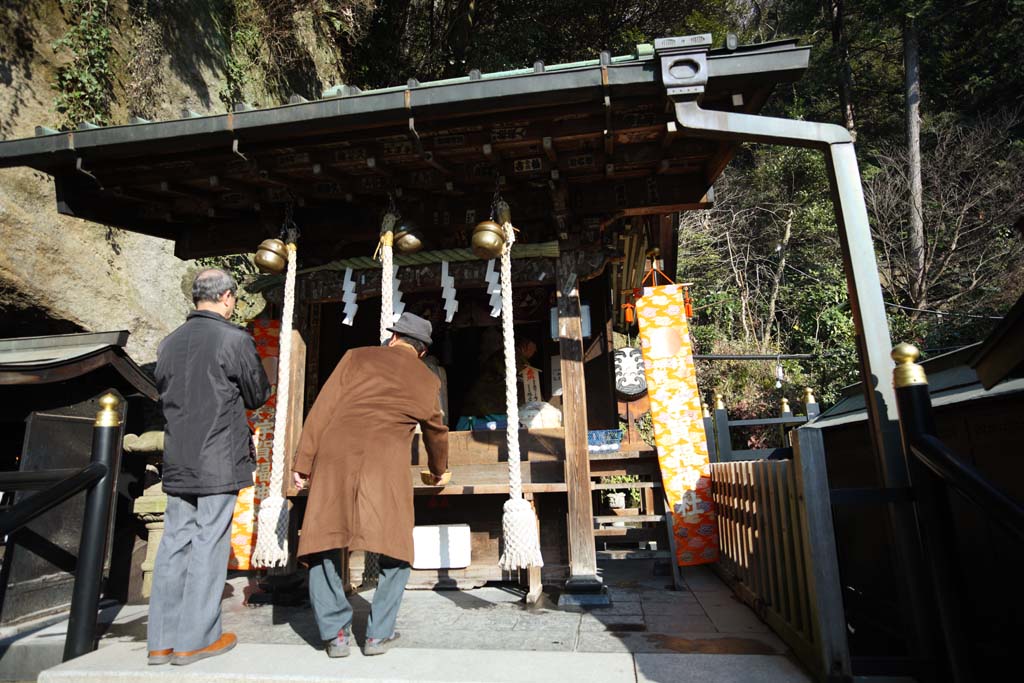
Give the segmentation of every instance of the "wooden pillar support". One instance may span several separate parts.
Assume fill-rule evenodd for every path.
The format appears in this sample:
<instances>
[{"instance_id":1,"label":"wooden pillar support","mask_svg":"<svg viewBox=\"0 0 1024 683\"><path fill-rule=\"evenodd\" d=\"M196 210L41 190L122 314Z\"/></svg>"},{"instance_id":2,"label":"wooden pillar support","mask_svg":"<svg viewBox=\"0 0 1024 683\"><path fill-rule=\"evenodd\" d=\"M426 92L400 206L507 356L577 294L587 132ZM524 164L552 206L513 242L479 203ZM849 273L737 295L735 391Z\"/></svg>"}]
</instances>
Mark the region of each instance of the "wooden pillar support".
<instances>
[{"instance_id":1,"label":"wooden pillar support","mask_svg":"<svg viewBox=\"0 0 1024 683\"><path fill-rule=\"evenodd\" d=\"M595 540L593 530L593 511L587 433L587 414L583 360L584 356L578 288L579 275L577 265L580 252L562 249L558 264L557 297L560 357L563 394L562 399L563 421L565 436L565 475L567 487L568 522L568 544L570 572L560 604L576 602L571 596L575 594L587 594L607 601L602 582L597 576Z\"/></svg>"}]
</instances>

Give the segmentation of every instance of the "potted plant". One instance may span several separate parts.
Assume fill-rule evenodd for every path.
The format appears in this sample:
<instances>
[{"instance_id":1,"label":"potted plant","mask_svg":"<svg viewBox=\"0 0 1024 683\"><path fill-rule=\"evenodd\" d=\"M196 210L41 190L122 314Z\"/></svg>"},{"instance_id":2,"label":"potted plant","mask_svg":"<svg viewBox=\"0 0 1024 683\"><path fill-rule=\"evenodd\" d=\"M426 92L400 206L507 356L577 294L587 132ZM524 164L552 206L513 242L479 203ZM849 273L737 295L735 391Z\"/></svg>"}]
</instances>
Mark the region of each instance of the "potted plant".
<instances>
[{"instance_id":1,"label":"potted plant","mask_svg":"<svg viewBox=\"0 0 1024 683\"><path fill-rule=\"evenodd\" d=\"M638 488L624 488L622 489L608 489L605 494L605 502L614 514L622 516L632 516L638 513L640 501L640 493ZM639 475L610 475L601 478L601 483L611 484L639 482Z\"/></svg>"}]
</instances>

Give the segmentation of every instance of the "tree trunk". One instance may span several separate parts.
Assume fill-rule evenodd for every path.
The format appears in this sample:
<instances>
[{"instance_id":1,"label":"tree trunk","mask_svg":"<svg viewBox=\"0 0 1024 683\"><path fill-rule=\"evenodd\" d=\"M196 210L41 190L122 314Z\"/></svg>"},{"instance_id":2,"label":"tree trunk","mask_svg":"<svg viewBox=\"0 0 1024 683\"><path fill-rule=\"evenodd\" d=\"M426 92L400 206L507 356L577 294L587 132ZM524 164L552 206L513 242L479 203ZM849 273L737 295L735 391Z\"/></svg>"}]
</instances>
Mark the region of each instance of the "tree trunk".
<instances>
[{"instance_id":1,"label":"tree trunk","mask_svg":"<svg viewBox=\"0 0 1024 683\"><path fill-rule=\"evenodd\" d=\"M852 93L852 87L853 83L852 70L849 60L849 47L847 43L845 32L845 15L844 0L823 0L823 6L831 28L834 58L838 69L838 82L840 105L844 124L854 141L856 140L856 129Z\"/></svg>"},{"instance_id":2,"label":"tree trunk","mask_svg":"<svg viewBox=\"0 0 1024 683\"><path fill-rule=\"evenodd\" d=\"M910 305L922 309L927 302L926 291L926 258L923 219L923 199L920 144L920 79L918 57L918 31L914 17L908 16L904 19L903 36L905 71L906 125L906 139L908 155L909 205L908 242L908 288L911 300ZM912 317L918 317L915 312Z\"/></svg>"},{"instance_id":3,"label":"tree trunk","mask_svg":"<svg viewBox=\"0 0 1024 683\"><path fill-rule=\"evenodd\" d=\"M771 338L771 333L774 322L779 294L784 276L784 271L786 264L786 255L791 236L793 217L791 213L785 222L784 232L778 247L779 257L777 270L774 276L766 315L762 332L761 348L764 352L769 349Z\"/></svg>"}]
</instances>

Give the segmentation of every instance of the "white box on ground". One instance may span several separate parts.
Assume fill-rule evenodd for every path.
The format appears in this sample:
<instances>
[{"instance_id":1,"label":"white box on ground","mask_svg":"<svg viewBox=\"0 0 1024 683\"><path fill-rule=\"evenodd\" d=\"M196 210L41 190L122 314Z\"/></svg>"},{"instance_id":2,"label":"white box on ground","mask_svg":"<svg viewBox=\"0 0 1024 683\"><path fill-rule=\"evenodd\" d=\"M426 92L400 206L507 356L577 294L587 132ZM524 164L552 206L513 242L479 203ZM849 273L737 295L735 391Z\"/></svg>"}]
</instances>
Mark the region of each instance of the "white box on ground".
<instances>
[{"instance_id":1,"label":"white box on ground","mask_svg":"<svg viewBox=\"0 0 1024 683\"><path fill-rule=\"evenodd\" d=\"M415 526L413 531L414 547L414 559L412 565L413 569L459 569L468 567L471 562L471 545L470 528L468 524L451 524L447 525Z\"/></svg>"}]
</instances>

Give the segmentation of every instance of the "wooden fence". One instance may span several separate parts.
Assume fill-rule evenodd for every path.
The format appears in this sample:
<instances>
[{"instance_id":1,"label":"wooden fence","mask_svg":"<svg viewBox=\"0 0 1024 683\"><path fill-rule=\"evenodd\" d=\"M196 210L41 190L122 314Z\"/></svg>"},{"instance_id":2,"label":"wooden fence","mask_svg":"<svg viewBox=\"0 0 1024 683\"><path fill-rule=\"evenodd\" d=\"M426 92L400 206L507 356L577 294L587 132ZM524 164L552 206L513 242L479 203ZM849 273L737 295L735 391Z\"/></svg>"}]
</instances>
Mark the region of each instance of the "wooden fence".
<instances>
[{"instance_id":1,"label":"wooden fence","mask_svg":"<svg viewBox=\"0 0 1024 683\"><path fill-rule=\"evenodd\" d=\"M794 431L793 459L712 463L712 488L720 530L721 558L716 570L732 588L785 642L820 681L847 680L851 672L822 439L820 431L810 426Z\"/></svg>"}]
</instances>

